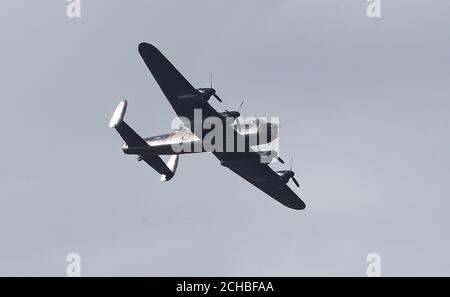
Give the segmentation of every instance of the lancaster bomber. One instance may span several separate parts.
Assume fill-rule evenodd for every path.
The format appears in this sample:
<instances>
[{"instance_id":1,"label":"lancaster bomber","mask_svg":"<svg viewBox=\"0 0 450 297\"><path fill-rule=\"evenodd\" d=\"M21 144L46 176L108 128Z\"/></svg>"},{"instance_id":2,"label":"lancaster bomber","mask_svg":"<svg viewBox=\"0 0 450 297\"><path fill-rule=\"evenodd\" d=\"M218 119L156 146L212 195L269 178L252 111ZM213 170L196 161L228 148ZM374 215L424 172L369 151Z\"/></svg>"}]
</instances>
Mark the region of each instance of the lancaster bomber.
<instances>
[{"instance_id":1,"label":"lancaster bomber","mask_svg":"<svg viewBox=\"0 0 450 297\"><path fill-rule=\"evenodd\" d=\"M269 163L274 159L284 163L275 151L262 151L254 149L254 144L262 144L271 142L278 137L279 125L258 119L240 123L240 111L231 111L217 112L208 102L213 96L217 101L223 102L212 85L212 76L210 88L194 88L185 78L155 46L147 43L140 43L138 49L139 53L156 81L183 124L176 131L162 135L144 138L138 135L123 119L128 105L126 100L120 101L110 121L109 127L115 128L125 142L122 147L123 153L137 155L138 161L144 161L161 175L161 181L169 181L175 174L178 165L179 155L184 154L206 152L211 152L219 160L221 165L228 168L282 204L290 208L300 210L305 208L305 204L287 184L291 179L298 188L299 184L292 169L292 162L290 170L274 171L269 167ZM213 141L207 134L213 132L212 126L221 126ZM169 156L167 163L160 159L162 155ZM206 146L207 137L212 142Z\"/></svg>"}]
</instances>

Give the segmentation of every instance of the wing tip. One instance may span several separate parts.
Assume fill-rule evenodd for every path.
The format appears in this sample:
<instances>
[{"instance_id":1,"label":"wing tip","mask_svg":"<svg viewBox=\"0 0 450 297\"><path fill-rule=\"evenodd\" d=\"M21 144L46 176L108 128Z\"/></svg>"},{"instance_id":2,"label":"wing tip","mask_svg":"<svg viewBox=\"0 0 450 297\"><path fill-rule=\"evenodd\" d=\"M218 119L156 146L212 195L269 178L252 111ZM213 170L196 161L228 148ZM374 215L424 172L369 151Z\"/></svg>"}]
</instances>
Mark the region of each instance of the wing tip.
<instances>
[{"instance_id":1,"label":"wing tip","mask_svg":"<svg viewBox=\"0 0 450 297\"><path fill-rule=\"evenodd\" d=\"M146 53L150 52L151 51L156 52L154 51L158 52L158 50L154 45L144 42L140 42L138 46L138 51L141 55L142 56Z\"/></svg>"},{"instance_id":2,"label":"wing tip","mask_svg":"<svg viewBox=\"0 0 450 297\"><path fill-rule=\"evenodd\" d=\"M289 208L296 210L304 210L306 208L306 204L300 199L299 199L295 201L291 201L290 203L284 203L280 201L282 204Z\"/></svg>"},{"instance_id":3,"label":"wing tip","mask_svg":"<svg viewBox=\"0 0 450 297\"><path fill-rule=\"evenodd\" d=\"M306 204L302 201L293 209L300 210L304 210L306 208Z\"/></svg>"}]
</instances>

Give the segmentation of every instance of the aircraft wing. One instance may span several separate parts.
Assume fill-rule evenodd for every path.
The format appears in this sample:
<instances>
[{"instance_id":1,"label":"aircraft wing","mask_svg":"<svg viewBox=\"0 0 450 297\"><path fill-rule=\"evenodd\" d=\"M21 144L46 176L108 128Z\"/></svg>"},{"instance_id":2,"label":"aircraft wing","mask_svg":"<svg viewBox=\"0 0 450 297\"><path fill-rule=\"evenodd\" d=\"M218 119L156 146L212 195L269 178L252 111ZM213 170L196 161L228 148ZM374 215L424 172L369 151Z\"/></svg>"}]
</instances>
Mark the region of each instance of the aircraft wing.
<instances>
[{"instance_id":1,"label":"aircraft wing","mask_svg":"<svg viewBox=\"0 0 450 297\"><path fill-rule=\"evenodd\" d=\"M284 183L279 180L278 174L274 171L265 163L255 162L251 162L245 165L241 164L237 166L229 165L234 163L239 164L239 161L244 161L250 158L255 159L257 152L235 153L223 153L215 152L214 154L221 162L226 162L228 168L282 204L290 208L300 210L306 207L305 203Z\"/></svg>"},{"instance_id":2,"label":"aircraft wing","mask_svg":"<svg viewBox=\"0 0 450 297\"><path fill-rule=\"evenodd\" d=\"M211 117L218 117L224 120L225 118L219 113L208 103L195 97L200 94L167 59L157 48L150 44L145 43L141 43L138 49L141 56L166 97L178 116L186 118L191 122L190 130L194 131L192 126L194 117L194 110L198 109L202 111L202 120ZM305 209L305 203L284 183L280 181L278 174L271 169L268 165L257 161L248 163L244 166L232 166L233 162L245 162L249 159L259 159L259 154L255 152L237 153L233 152L227 153L214 152L214 155L221 161L225 161L227 167L240 176L279 202L288 207L295 209ZM226 129L232 129L230 126Z\"/></svg>"},{"instance_id":3,"label":"aircraft wing","mask_svg":"<svg viewBox=\"0 0 450 297\"><path fill-rule=\"evenodd\" d=\"M179 117L184 117L188 119L193 123L194 115L194 109L200 109L202 112L202 118L204 119L211 116L222 117L212 106L205 102L192 97L201 93L191 85L183 76L154 45L146 43L141 43L138 49L141 56L166 97Z\"/></svg>"}]
</instances>

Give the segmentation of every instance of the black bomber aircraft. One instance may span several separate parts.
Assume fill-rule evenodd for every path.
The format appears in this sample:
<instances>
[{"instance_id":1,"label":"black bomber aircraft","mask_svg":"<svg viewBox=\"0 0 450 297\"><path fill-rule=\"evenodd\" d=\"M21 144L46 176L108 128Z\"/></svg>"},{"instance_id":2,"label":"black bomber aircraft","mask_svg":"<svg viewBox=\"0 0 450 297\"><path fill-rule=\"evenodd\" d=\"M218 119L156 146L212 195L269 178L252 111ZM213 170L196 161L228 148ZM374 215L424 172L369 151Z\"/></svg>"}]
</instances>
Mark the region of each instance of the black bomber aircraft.
<instances>
[{"instance_id":1,"label":"black bomber aircraft","mask_svg":"<svg viewBox=\"0 0 450 297\"><path fill-rule=\"evenodd\" d=\"M155 46L147 43L141 43L138 48L140 54L151 73L183 124L175 132L142 139L124 120L127 104L126 100L120 101L109 123L109 127L115 128L125 142L122 147L123 153L137 155L138 161L144 161L161 175L161 181L168 181L173 177L176 171L180 154L199 152L212 152L223 166L228 168L282 204L290 208L300 210L305 208L305 204L287 185L291 179L298 188L299 184L291 167L290 170L274 171L268 165L274 159L284 163L275 151L259 151L253 149L255 141L259 144L269 143L278 137L278 125L261 120L253 120L249 122L239 123L240 111L231 111L217 112L207 101L212 97L222 102L212 85L208 88L194 88L185 78L165 57ZM216 139L214 147L208 147L203 144L207 134L211 131L212 125L205 127L205 122L212 118L223 126L221 136ZM169 156L167 164L161 159L161 155ZM243 144L241 150L237 149L239 143ZM266 158L266 162L262 162L262 157Z\"/></svg>"}]
</instances>

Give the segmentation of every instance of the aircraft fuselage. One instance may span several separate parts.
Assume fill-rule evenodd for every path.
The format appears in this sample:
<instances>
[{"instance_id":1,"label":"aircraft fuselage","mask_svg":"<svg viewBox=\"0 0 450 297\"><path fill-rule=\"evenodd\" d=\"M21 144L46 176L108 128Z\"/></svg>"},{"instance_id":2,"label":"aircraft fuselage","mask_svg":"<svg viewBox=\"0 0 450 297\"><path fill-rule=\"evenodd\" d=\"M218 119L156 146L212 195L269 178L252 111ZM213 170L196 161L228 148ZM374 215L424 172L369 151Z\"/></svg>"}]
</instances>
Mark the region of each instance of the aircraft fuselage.
<instances>
[{"instance_id":1,"label":"aircraft fuselage","mask_svg":"<svg viewBox=\"0 0 450 297\"><path fill-rule=\"evenodd\" d=\"M271 142L278 137L278 125L269 123L262 121L257 123L247 123L241 124L237 123L225 128L221 131L217 129L203 129L199 130L203 137L201 139L189 129L184 127L173 132L155 136L144 138L145 142L149 145L143 146L129 146L124 144L122 148L125 154L134 154L138 155L143 154L166 155L195 153L206 152L250 152L252 146L266 144Z\"/></svg>"}]
</instances>

